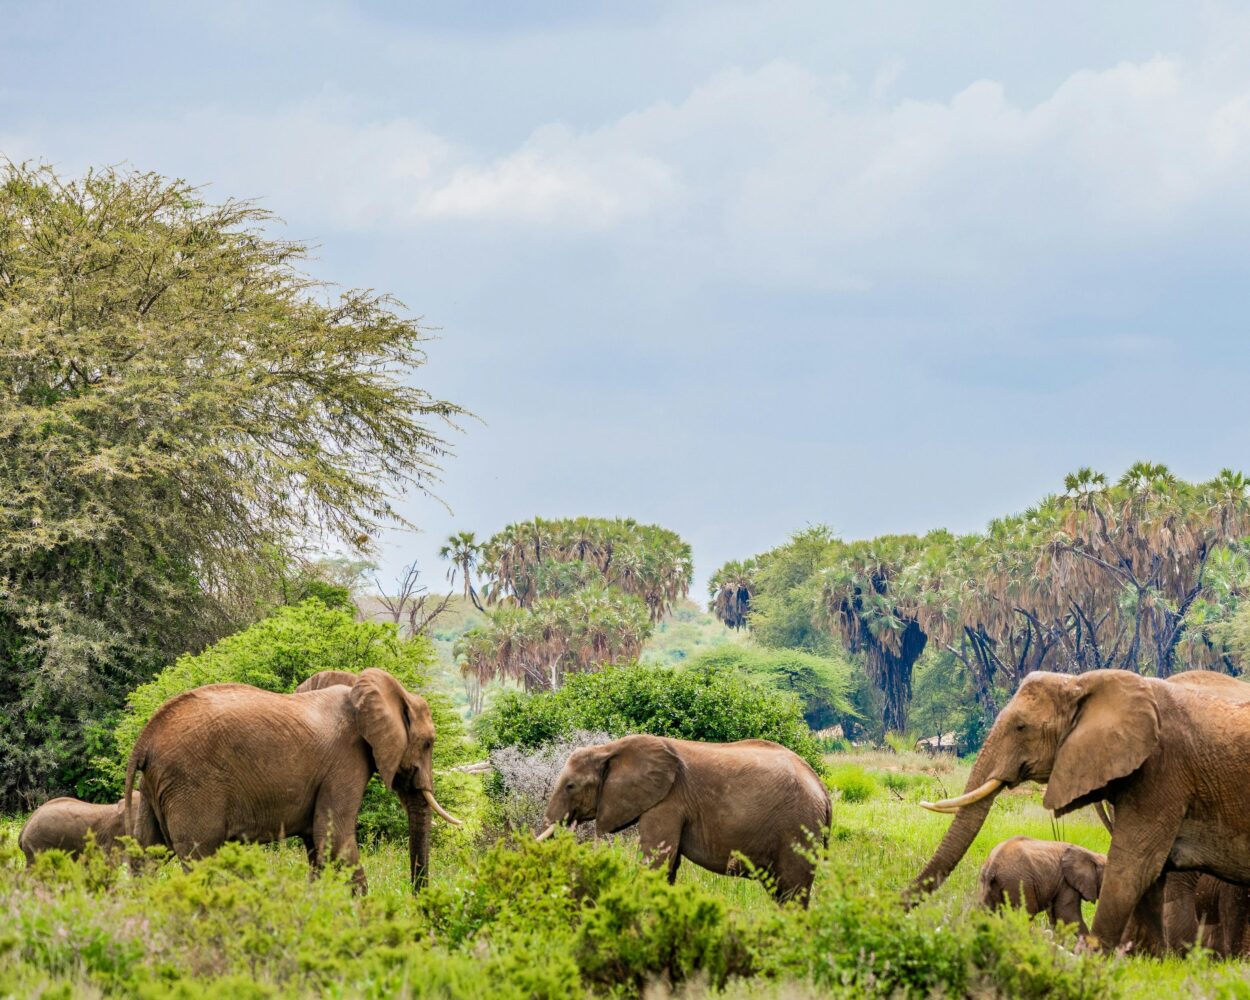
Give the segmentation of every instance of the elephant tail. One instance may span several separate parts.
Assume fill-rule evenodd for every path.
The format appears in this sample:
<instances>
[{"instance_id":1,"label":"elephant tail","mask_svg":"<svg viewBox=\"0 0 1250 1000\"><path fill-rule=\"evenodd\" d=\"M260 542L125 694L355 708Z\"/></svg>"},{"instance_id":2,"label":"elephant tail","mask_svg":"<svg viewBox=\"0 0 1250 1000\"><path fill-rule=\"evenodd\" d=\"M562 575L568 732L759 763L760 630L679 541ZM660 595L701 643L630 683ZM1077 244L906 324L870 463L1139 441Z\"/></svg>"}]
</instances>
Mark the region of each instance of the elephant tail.
<instances>
[{"instance_id":1,"label":"elephant tail","mask_svg":"<svg viewBox=\"0 0 1250 1000\"><path fill-rule=\"evenodd\" d=\"M135 783L136 773L142 771L147 763L147 742L143 737L147 734L141 734L129 758L126 775L124 792L123 829L126 835L130 837L135 837L135 819L133 807L133 794Z\"/></svg>"}]
</instances>

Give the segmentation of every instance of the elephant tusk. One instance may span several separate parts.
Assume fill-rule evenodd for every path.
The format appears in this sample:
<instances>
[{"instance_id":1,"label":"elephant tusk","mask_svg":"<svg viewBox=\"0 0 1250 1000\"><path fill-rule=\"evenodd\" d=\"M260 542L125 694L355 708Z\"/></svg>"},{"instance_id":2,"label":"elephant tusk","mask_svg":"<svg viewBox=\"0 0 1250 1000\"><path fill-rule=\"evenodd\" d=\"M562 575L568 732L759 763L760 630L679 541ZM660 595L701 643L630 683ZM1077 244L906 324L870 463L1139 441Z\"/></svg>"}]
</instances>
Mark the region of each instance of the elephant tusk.
<instances>
[{"instance_id":1,"label":"elephant tusk","mask_svg":"<svg viewBox=\"0 0 1250 1000\"><path fill-rule=\"evenodd\" d=\"M422 793L430 807L445 821L454 826L462 826L462 821L454 817L450 814L439 804L431 791L423 788Z\"/></svg>"},{"instance_id":2,"label":"elephant tusk","mask_svg":"<svg viewBox=\"0 0 1250 1000\"><path fill-rule=\"evenodd\" d=\"M921 802L921 806L932 811L946 813L955 813L961 808L979 801L993 794L1005 785L1005 782L999 779L990 779L977 788L958 797L941 800L935 803Z\"/></svg>"},{"instance_id":3,"label":"elephant tusk","mask_svg":"<svg viewBox=\"0 0 1250 1000\"><path fill-rule=\"evenodd\" d=\"M550 837L555 830L558 823L551 823L549 826L535 836L536 841L542 841Z\"/></svg>"},{"instance_id":4,"label":"elephant tusk","mask_svg":"<svg viewBox=\"0 0 1250 1000\"><path fill-rule=\"evenodd\" d=\"M579 822L575 819L571 821L570 828L570 832L575 832Z\"/></svg>"}]
</instances>

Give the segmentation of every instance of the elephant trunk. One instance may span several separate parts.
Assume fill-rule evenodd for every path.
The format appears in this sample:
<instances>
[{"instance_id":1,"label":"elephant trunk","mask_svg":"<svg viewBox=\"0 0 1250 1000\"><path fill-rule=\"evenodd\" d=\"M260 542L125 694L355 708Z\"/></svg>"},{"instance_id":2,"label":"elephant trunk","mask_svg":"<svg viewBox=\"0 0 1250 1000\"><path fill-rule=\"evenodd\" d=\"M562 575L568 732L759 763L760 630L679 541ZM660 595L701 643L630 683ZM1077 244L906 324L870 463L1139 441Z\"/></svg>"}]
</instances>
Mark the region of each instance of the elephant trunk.
<instances>
[{"instance_id":1,"label":"elephant trunk","mask_svg":"<svg viewBox=\"0 0 1250 1000\"><path fill-rule=\"evenodd\" d=\"M960 808L933 856L907 890L908 901L915 901L919 896L934 891L943 883L963 857L980 830L997 795L998 788L983 797ZM988 780L994 758L993 749L988 740L974 766L966 787L969 792L982 788Z\"/></svg>"},{"instance_id":2,"label":"elephant trunk","mask_svg":"<svg viewBox=\"0 0 1250 1000\"><path fill-rule=\"evenodd\" d=\"M413 891L421 889L426 883L428 875L430 829L431 823L431 810L423 795L405 796L404 801L407 810L409 841L410 875Z\"/></svg>"}]
</instances>

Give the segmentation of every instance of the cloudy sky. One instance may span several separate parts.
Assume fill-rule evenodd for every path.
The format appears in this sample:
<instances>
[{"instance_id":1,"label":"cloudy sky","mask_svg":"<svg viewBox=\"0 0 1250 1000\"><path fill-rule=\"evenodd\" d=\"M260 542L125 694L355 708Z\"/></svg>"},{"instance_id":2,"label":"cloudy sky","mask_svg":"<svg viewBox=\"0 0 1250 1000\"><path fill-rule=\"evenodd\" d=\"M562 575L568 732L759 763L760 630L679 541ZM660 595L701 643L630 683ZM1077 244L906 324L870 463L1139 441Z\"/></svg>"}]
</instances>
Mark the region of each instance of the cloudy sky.
<instances>
[{"instance_id":1,"label":"cloudy sky","mask_svg":"<svg viewBox=\"0 0 1250 1000\"><path fill-rule=\"evenodd\" d=\"M255 197L285 220L285 233L320 245L313 272L340 283L392 291L441 331L420 380L481 416L458 436L437 502L415 495L401 505L423 532L385 537L385 573L414 557L439 581L438 545L451 530L491 531L531 515L629 515L676 529L693 544L700 580L725 560L769 548L808 523L826 522L848 537L945 527L970 531L1059 487L1064 473L1087 464L1114 474L1139 457L1167 463L1188 478L1249 466L1250 7L1215 3L648 3L5 3L0 25L0 153L47 160L68 172L120 161L210 185L211 197Z\"/></svg>"}]
</instances>

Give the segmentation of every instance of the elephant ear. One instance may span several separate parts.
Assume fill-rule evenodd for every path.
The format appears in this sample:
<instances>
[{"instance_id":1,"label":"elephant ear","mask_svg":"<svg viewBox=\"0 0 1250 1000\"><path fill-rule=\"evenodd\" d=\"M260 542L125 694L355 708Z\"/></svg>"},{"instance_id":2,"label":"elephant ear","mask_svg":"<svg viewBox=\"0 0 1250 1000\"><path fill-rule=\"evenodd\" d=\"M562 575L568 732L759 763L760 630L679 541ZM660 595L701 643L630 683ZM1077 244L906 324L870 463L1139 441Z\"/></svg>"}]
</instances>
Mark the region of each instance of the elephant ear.
<instances>
[{"instance_id":1,"label":"elephant ear","mask_svg":"<svg viewBox=\"0 0 1250 1000\"><path fill-rule=\"evenodd\" d=\"M1074 888L1084 900L1093 902L1098 899L1102 885L1105 862L1100 856L1086 849L1074 845L1067 848L1061 856L1061 870L1066 881Z\"/></svg>"},{"instance_id":2,"label":"elephant ear","mask_svg":"<svg viewBox=\"0 0 1250 1000\"><path fill-rule=\"evenodd\" d=\"M408 740L407 719L407 693L395 678L383 670L371 668L362 672L350 691L350 700L355 712L358 731L371 747L376 767L385 784L391 788L406 749Z\"/></svg>"},{"instance_id":3,"label":"elephant ear","mask_svg":"<svg viewBox=\"0 0 1250 1000\"><path fill-rule=\"evenodd\" d=\"M681 762L675 751L662 739L652 736L631 736L618 741L617 747L605 760L596 818L596 829L603 834L614 832L637 820L641 814L658 804L669 792L676 778Z\"/></svg>"},{"instance_id":4,"label":"elephant ear","mask_svg":"<svg viewBox=\"0 0 1250 1000\"><path fill-rule=\"evenodd\" d=\"M1072 680L1071 687L1075 708L1067 734L1062 734L1043 802L1046 808L1060 814L1081 798L1136 770L1154 752L1159 740L1159 714L1150 681L1128 671L1108 670L1091 672Z\"/></svg>"},{"instance_id":5,"label":"elephant ear","mask_svg":"<svg viewBox=\"0 0 1250 1000\"><path fill-rule=\"evenodd\" d=\"M350 687L354 685L358 679L358 675L350 672L339 670L325 670L308 677L295 688L295 693L320 690L329 687L342 685Z\"/></svg>"}]
</instances>

